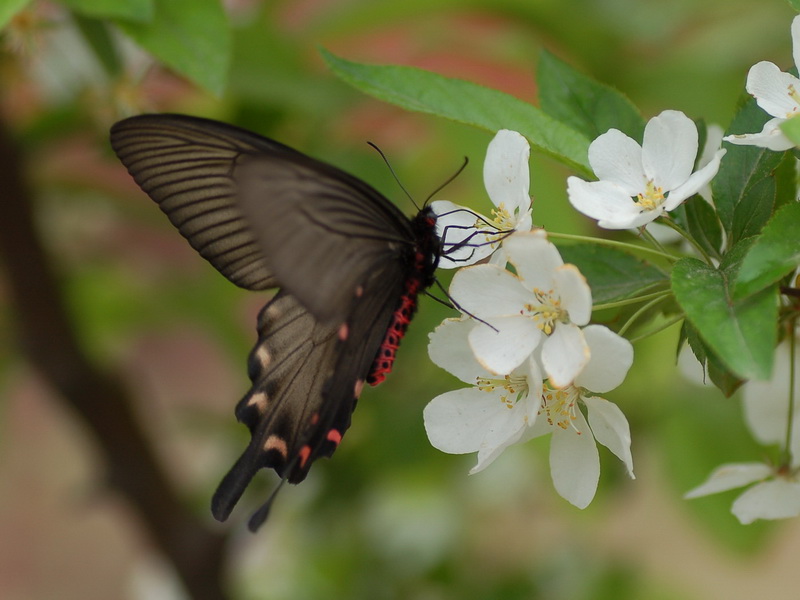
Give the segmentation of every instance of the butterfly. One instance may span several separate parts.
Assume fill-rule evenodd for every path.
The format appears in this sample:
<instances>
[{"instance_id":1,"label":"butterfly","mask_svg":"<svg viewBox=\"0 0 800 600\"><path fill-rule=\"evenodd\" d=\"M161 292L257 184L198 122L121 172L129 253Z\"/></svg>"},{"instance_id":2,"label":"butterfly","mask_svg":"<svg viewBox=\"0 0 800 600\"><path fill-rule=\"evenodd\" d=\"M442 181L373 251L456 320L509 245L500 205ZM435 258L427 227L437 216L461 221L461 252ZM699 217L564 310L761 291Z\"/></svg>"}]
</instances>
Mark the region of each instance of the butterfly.
<instances>
[{"instance_id":1,"label":"butterfly","mask_svg":"<svg viewBox=\"0 0 800 600\"><path fill-rule=\"evenodd\" d=\"M331 165L316 160L275 141L225 123L184 115L159 114L134 116L115 123L110 132L111 147L142 190L153 199L191 246L233 284L251 290L281 289L260 311L257 324L258 339L248 358L248 374L253 386L235 407L236 418L250 429L251 441L220 484L211 501L214 518L225 521L256 473L263 468L272 468L285 482L298 483L305 479L314 460L334 454L351 422L351 417L364 384L378 385L391 370L397 349L417 306L417 296L431 286L442 249L433 211L427 206L410 219L370 185ZM265 521L274 494L248 521L253 532Z\"/></svg>"}]
</instances>

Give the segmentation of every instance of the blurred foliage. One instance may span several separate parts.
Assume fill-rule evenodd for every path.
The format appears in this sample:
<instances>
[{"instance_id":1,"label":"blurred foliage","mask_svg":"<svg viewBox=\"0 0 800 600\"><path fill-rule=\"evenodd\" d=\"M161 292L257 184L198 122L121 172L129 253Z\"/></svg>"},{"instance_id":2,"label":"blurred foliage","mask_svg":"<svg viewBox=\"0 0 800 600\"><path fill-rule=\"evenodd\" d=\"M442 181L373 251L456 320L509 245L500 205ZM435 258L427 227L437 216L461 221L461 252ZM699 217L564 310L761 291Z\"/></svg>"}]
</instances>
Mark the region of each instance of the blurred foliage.
<instances>
[{"instance_id":1,"label":"blurred foliage","mask_svg":"<svg viewBox=\"0 0 800 600\"><path fill-rule=\"evenodd\" d=\"M490 134L378 103L333 78L317 50L321 47L350 60L415 66L489 86L532 102L535 95L533 71L541 49L625 93L646 117L671 107L710 122L731 120L749 66L762 58L789 65L791 7L777 0L640 1L632 0L439 0L302 2L242 0L226 2L227 24L217 2L65 0L59 3L6 1L0 5L0 111L23 144L37 201L39 225L86 347L96 359L121 371L142 390L142 414L160 449L202 515L216 483L247 440L246 430L233 422L232 407L247 387L245 358L254 339L254 316L264 299L236 289L195 256L116 162L106 142L109 124L128 114L147 111L184 112L229 121L278 139L366 179L411 213L412 207L366 139L378 144L418 203L457 169L466 154L471 165L438 196L487 211L480 170ZM269 524L256 536L241 532L231 551L231 588L239 599L340 598L654 600L702 598L703 574L656 568L630 544L693 547L702 538L715 553L745 563L768 545L773 528L760 524L743 527L729 514L732 493L685 503L679 497L720 463L752 458L757 451L741 423L738 402L685 382L674 366L675 327L637 346L634 370L614 398L631 420L638 480L630 483L614 461L604 461L598 498L584 513L563 504L550 486L546 448L535 443L511 450L485 473L467 478L472 457L444 456L427 444L420 414L428 399L459 384L426 360L427 333L450 312L425 298L387 383L363 394L345 442L331 461L320 461L305 484L282 491ZM586 232L592 227L569 208L564 191L565 168L535 154L531 164L535 222L556 231ZM178 338L189 330L218 350L225 381L238 382L220 397L190 343L175 346L187 354L147 354L148 340ZM0 410L5 411L20 374L12 348L13 316L0 304ZM261 489L249 490L228 526L238 529L276 482L263 474ZM190 398L177 401L163 393L190 384ZM665 539L659 536L683 519L696 537L687 537L685 524ZM66 574L58 589L80 586L78 574ZM179 446L185 439L205 447L199 454ZM645 503L654 493L661 499L648 513ZM626 521L630 506L637 520Z\"/></svg>"}]
</instances>

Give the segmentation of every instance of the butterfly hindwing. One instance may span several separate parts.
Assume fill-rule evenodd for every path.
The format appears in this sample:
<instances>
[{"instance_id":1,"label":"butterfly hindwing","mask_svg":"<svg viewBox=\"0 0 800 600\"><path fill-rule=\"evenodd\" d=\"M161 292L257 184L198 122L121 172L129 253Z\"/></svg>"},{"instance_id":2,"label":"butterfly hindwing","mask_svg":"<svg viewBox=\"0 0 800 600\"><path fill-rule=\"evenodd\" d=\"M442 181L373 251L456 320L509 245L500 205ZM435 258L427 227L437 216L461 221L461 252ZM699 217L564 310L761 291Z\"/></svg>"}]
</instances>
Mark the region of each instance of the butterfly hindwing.
<instances>
[{"instance_id":1,"label":"butterfly hindwing","mask_svg":"<svg viewBox=\"0 0 800 600\"><path fill-rule=\"evenodd\" d=\"M332 455L347 429L360 392L380 346L402 285L401 277L382 278L380 269L365 284L364 292L355 298L350 319L338 325L318 322L294 297L282 291L261 310L258 323L259 339L250 356L249 365L253 386L237 406L236 415L251 431L251 440L244 452L220 485L212 502L212 512L217 519L225 520L256 472L262 468L272 468L291 483L298 483L305 478L314 460ZM392 268L393 263L387 263L384 268Z\"/></svg>"}]
</instances>

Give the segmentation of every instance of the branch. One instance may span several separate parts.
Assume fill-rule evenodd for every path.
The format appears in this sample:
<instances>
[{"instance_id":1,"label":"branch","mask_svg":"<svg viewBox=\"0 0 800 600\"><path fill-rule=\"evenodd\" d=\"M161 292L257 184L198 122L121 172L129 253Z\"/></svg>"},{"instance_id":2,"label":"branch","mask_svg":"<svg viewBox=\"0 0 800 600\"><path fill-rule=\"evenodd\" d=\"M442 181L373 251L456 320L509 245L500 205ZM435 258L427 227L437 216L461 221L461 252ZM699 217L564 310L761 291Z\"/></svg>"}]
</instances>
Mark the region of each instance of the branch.
<instances>
[{"instance_id":1,"label":"branch","mask_svg":"<svg viewBox=\"0 0 800 600\"><path fill-rule=\"evenodd\" d=\"M105 459L109 484L125 495L136 510L154 542L172 563L194 600L221 600L225 598L222 586L222 576L224 536L209 529L183 505L160 465L134 415L134 400L119 379L93 365L81 348L65 307L50 265L34 227L31 193L23 179L24 162L21 150L13 141L4 123L0 120L0 186L3 202L2 231L0 235L0 257L6 272L12 309L16 314L17 336L26 357L92 431Z\"/></svg>"}]
</instances>

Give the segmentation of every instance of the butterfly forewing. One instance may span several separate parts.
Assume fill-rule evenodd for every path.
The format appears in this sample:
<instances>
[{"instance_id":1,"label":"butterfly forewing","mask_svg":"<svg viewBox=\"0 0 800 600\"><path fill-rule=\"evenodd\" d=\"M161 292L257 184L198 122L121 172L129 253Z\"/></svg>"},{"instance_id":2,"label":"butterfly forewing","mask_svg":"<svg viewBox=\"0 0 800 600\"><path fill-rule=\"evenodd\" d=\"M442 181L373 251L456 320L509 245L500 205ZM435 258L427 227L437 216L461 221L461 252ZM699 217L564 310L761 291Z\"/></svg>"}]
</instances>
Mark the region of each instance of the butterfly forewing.
<instances>
[{"instance_id":1,"label":"butterfly forewing","mask_svg":"<svg viewBox=\"0 0 800 600\"><path fill-rule=\"evenodd\" d=\"M285 147L245 131L213 122L177 115L144 115L124 120L114 125L111 131L112 147L140 187L152 198L194 248L232 282L247 289L264 289L277 286L278 282L271 274L261 250L236 198L237 184L232 177L235 166L244 157L261 152L276 152Z\"/></svg>"}]
</instances>

